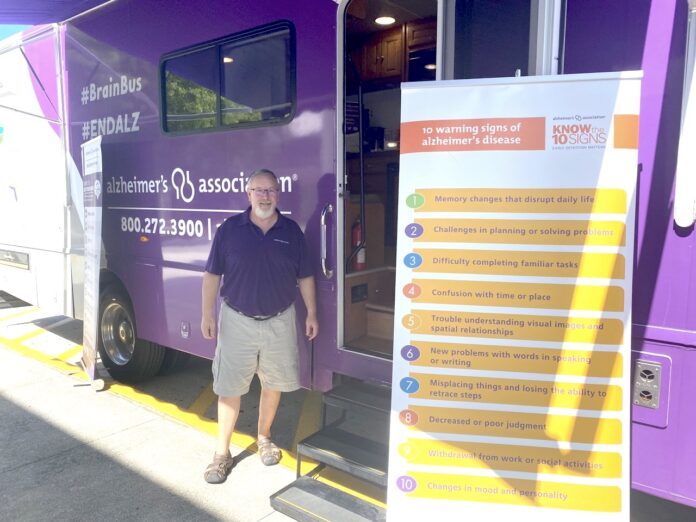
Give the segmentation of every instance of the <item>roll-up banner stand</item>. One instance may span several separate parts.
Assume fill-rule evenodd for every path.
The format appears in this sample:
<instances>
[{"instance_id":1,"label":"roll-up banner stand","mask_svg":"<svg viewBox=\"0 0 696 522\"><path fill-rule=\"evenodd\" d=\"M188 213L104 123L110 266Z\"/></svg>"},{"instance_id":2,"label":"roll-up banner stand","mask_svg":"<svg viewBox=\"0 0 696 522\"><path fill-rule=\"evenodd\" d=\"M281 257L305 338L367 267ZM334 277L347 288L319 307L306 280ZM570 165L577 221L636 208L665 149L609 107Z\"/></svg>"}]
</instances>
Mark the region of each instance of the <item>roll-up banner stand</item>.
<instances>
[{"instance_id":1,"label":"roll-up banner stand","mask_svg":"<svg viewBox=\"0 0 696 522\"><path fill-rule=\"evenodd\" d=\"M101 136L82 144L82 153L84 204L84 303L82 364L90 379L94 381L98 376L96 368L98 333L99 305L99 280L101 253L102 191L102 165Z\"/></svg>"},{"instance_id":2,"label":"roll-up banner stand","mask_svg":"<svg viewBox=\"0 0 696 522\"><path fill-rule=\"evenodd\" d=\"M402 110L393 379L387 520L481 520L554 521L629 521L630 480L630 368L631 300L641 72L404 84L402 91Z\"/></svg>"}]
</instances>

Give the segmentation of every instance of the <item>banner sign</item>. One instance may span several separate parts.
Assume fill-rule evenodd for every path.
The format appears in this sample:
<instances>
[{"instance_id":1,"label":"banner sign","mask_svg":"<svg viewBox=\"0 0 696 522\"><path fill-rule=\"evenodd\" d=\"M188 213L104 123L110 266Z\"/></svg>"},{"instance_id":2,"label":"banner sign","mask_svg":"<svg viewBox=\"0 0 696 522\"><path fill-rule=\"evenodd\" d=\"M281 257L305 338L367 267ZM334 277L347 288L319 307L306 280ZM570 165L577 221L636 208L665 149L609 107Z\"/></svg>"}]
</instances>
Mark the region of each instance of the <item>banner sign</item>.
<instances>
[{"instance_id":1,"label":"banner sign","mask_svg":"<svg viewBox=\"0 0 696 522\"><path fill-rule=\"evenodd\" d=\"M101 136L82 144L82 157L84 198L84 298L83 339L82 363L90 379L94 380L96 376L96 366L99 318L99 279L101 255L102 189L102 167Z\"/></svg>"},{"instance_id":2,"label":"banner sign","mask_svg":"<svg viewBox=\"0 0 696 522\"><path fill-rule=\"evenodd\" d=\"M408 84L403 85L394 350L387 518L392 521L426 519L450 520L453 512L475 521L497 516L520 521L628 521L630 484L630 364L631 300L640 89L640 72Z\"/></svg>"}]
</instances>

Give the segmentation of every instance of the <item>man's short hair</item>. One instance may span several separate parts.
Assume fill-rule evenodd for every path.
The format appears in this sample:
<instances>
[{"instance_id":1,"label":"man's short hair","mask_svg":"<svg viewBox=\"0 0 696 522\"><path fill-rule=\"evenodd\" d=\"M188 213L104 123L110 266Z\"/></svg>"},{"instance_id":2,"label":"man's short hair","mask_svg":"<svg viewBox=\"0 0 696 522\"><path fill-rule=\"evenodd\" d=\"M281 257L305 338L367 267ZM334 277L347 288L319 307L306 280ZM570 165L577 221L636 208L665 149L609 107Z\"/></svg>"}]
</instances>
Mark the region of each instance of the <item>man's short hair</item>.
<instances>
[{"instance_id":1,"label":"man's short hair","mask_svg":"<svg viewBox=\"0 0 696 522\"><path fill-rule=\"evenodd\" d=\"M280 185L276 175L271 170L262 168L256 170L251 174L247 180L247 192L251 183L256 177L260 177L264 176L267 177L272 178L276 186Z\"/></svg>"}]
</instances>

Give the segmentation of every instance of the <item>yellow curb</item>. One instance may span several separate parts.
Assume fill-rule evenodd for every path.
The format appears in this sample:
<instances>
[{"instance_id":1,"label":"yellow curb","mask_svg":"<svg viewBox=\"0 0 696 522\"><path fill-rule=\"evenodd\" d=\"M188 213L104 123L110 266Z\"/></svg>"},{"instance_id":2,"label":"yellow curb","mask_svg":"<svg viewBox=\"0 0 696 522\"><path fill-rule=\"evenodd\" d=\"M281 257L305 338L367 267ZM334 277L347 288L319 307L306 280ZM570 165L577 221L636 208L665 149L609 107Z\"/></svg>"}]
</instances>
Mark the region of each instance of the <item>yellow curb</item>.
<instances>
[{"instance_id":1,"label":"yellow curb","mask_svg":"<svg viewBox=\"0 0 696 522\"><path fill-rule=\"evenodd\" d=\"M39 336L48 331L38 326L37 329L17 337L12 340L17 343L21 343L25 341Z\"/></svg>"},{"instance_id":2,"label":"yellow curb","mask_svg":"<svg viewBox=\"0 0 696 522\"><path fill-rule=\"evenodd\" d=\"M79 375L82 370L77 366L58 359L18 343L13 339L11 339L0 336L0 342L8 348L24 356L47 364L60 370L65 373ZM80 378L86 381L86 376Z\"/></svg>"},{"instance_id":3,"label":"yellow curb","mask_svg":"<svg viewBox=\"0 0 696 522\"><path fill-rule=\"evenodd\" d=\"M82 345L77 345L56 356L55 355L55 359L61 360L66 362L73 357L84 350Z\"/></svg>"},{"instance_id":4,"label":"yellow curb","mask_svg":"<svg viewBox=\"0 0 696 522\"><path fill-rule=\"evenodd\" d=\"M39 310L39 308L35 306L30 306L32 307L24 308L20 311L13 314L8 314L10 315L0 317L0 323L34 312Z\"/></svg>"},{"instance_id":5,"label":"yellow curb","mask_svg":"<svg viewBox=\"0 0 696 522\"><path fill-rule=\"evenodd\" d=\"M204 416L206 412L211 406L216 401L217 397L213 391L213 384L211 381L188 408L191 412L199 415L200 416Z\"/></svg>"}]
</instances>

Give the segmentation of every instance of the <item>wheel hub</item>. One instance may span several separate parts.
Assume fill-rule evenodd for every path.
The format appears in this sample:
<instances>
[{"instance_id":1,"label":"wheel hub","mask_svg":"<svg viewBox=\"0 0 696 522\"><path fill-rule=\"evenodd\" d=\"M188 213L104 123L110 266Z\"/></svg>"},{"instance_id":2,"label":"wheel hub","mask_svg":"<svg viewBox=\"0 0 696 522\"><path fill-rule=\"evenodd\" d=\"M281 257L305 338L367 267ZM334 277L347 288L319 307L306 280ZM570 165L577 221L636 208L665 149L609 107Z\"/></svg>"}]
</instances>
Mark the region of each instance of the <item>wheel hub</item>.
<instances>
[{"instance_id":1,"label":"wheel hub","mask_svg":"<svg viewBox=\"0 0 696 522\"><path fill-rule=\"evenodd\" d=\"M109 360L115 364L121 366L126 365L132 358L135 346L135 330L131 315L125 307L119 302L114 300L106 306L102 314L100 325L100 332L103 345L104 351Z\"/></svg>"},{"instance_id":2,"label":"wheel hub","mask_svg":"<svg viewBox=\"0 0 696 522\"><path fill-rule=\"evenodd\" d=\"M132 331L131 327L129 323L124 321L119 326L119 337L122 343L129 343L132 337Z\"/></svg>"}]
</instances>

